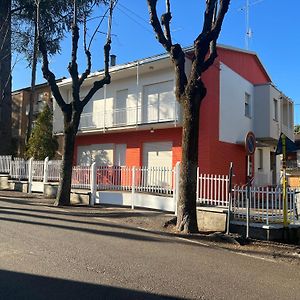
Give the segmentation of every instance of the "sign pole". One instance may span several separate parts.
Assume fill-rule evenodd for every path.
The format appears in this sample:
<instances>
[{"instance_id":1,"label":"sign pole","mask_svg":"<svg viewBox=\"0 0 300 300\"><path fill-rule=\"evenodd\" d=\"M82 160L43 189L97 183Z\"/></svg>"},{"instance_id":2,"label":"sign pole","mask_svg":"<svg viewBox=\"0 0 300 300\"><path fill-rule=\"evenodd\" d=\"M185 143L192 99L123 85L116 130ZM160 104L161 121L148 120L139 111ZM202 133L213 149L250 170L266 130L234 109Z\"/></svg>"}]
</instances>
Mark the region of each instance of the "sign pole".
<instances>
[{"instance_id":1,"label":"sign pole","mask_svg":"<svg viewBox=\"0 0 300 300\"><path fill-rule=\"evenodd\" d=\"M282 137L282 148L283 160L282 164L283 170L283 220L284 228L286 228L288 227L287 208L287 188L286 169L286 138L285 134L282 134L281 139Z\"/></svg>"},{"instance_id":2,"label":"sign pole","mask_svg":"<svg viewBox=\"0 0 300 300\"><path fill-rule=\"evenodd\" d=\"M230 214L232 206L232 184L233 168L233 164L231 161L230 165L229 174L228 191L228 205L227 222L227 228L226 232L227 236L229 234L230 224Z\"/></svg>"},{"instance_id":3,"label":"sign pole","mask_svg":"<svg viewBox=\"0 0 300 300\"><path fill-rule=\"evenodd\" d=\"M256 147L256 139L254 133L250 131L250 132L247 133L245 140L245 148L247 155L247 179L246 200L246 238L248 239L250 236L249 230L250 224L250 218L251 198L251 179L253 175L252 172L252 162L251 157L254 155Z\"/></svg>"},{"instance_id":4,"label":"sign pole","mask_svg":"<svg viewBox=\"0 0 300 300\"><path fill-rule=\"evenodd\" d=\"M247 181L246 198L246 238L248 239L250 236L249 232L250 222L250 196L251 192L250 191L250 170L251 166L250 161L250 155L247 155Z\"/></svg>"}]
</instances>

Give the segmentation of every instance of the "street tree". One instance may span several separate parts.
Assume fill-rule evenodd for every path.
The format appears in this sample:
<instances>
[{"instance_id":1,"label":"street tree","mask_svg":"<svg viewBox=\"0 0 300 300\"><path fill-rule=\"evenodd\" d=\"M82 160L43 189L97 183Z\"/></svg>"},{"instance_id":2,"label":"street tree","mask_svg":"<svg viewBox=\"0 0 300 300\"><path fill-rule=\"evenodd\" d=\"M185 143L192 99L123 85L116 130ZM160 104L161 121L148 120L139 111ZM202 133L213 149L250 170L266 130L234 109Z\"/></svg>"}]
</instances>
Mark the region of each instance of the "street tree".
<instances>
[{"instance_id":1,"label":"street tree","mask_svg":"<svg viewBox=\"0 0 300 300\"><path fill-rule=\"evenodd\" d=\"M53 134L53 123L52 112L47 102L44 107L44 108L39 114L35 123L30 137L27 145L26 154L27 158L33 157L35 159L39 160L43 160L48 156L50 160L54 157L56 152L58 148L58 144L57 139Z\"/></svg>"},{"instance_id":2,"label":"street tree","mask_svg":"<svg viewBox=\"0 0 300 300\"><path fill-rule=\"evenodd\" d=\"M47 1L41 0L15 0L15 12L12 16L12 28L14 44L14 50L24 55L31 69L31 90L29 104L26 141L28 142L31 132L33 117L33 108L35 91L37 63L40 56L38 49L37 14L37 7L39 7L39 20L40 34L46 33L43 38L47 47L48 54L53 55L60 51L60 41L64 38L65 34L70 28L72 24L72 19L73 0L51 0ZM94 6L107 1L103 0L83 0L78 2L77 17L77 21L80 23L90 15Z\"/></svg>"},{"instance_id":3,"label":"street tree","mask_svg":"<svg viewBox=\"0 0 300 300\"><path fill-rule=\"evenodd\" d=\"M84 49L87 61L87 66L84 72L80 76L78 69L77 58L79 35L79 29L77 17L77 5L76 0L74 0L74 13L73 22L71 30L72 34L72 47L71 60L68 66L68 70L72 80L72 97L71 101L64 99L56 82L55 75L50 69L49 64L47 47L44 38L44 34L39 34L39 47L42 57L42 70L44 78L48 81L53 95L63 114L64 128L63 132L64 134L63 157L61 173L61 179L55 204L59 206L66 205L70 205L71 179L75 142L75 138L78 131L81 113L86 105L97 91L110 83L111 79L109 72L109 63L111 44L111 30L113 10L117 2L116 0L110 0L108 29L106 41L104 45L104 74L99 80L95 81L93 85L84 98L80 100L80 90L84 82L91 72L92 60L90 49L91 41L87 47L86 34L86 26L84 26Z\"/></svg>"},{"instance_id":4,"label":"street tree","mask_svg":"<svg viewBox=\"0 0 300 300\"><path fill-rule=\"evenodd\" d=\"M204 18L202 30L194 41L194 46L192 52L193 57L192 66L190 74L186 74L185 69L185 53L179 43L173 43L170 27L172 16L171 11L170 0L166 0L166 11L159 20L157 9L157 0L147 0L150 18L150 22L156 35L158 41L170 55L175 71L176 99L181 104L183 111L182 152L182 157L180 173L180 184L179 199L177 205L177 222L176 227L179 232L185 233L198 232L196 212L196 187L198 160L199 125L200 117L200 110L201 104L206 95L207 90L203 81L203 74L214 62L217 56L217 52L216 43L219 36L224 18L229 8L230 0L206 0Z\"/></svg>"},{"instance_id":5,"label":"street tree","mask_svg":"<svg viewBox=\"0 0 300 300\"><path fill-rule=\"evenodd\" d=\"M11 142L11 26L10 28L11 20L11 0L1 0L0 3L0 137L1 141L6 141L1 143L0 148L0 154L6 154L10 153L11 149L10 140Z\"/></svg>"}]
</instances>

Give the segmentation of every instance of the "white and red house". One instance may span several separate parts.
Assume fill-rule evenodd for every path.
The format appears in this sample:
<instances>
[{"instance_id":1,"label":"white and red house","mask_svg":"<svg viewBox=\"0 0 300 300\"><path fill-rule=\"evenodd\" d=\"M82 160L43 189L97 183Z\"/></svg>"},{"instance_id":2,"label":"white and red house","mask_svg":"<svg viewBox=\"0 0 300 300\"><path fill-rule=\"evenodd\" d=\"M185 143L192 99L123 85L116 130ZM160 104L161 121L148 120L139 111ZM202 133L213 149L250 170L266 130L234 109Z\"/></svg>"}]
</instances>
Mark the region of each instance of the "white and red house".
<instances>
[{"instance_id":1,"label":"white and red house","mask_svg":"<svg viewBox=\"0 0 300 300\"><path fill-rule=\"evenodd\" d=\"M181 108L175 98L175 80L174 69L168 55L164 54L121 65L110 67L112 82L103 89L97 92L83 112L77 137L74 164L89 164L94 161L99 165L115 165L159 167L173 167L181 158ZM203 76L208 92L202 104L200 115L199 164L201 173L214 174L227 174L230 162L234 165L234 182L244 184L246 179L246 156L244 141L247 132L253 131L257 140L253 171L256 185L278 184L280 173L280 159L275 156L275 148L281 131L293 140L293 102L282 93L276 89L264 67L255 53L239 49L218 45L218 57L213 65ZM58 106L54 102L54 134L61 135L63 126L62 115ZM58 84L64 99L71 99L71 79L65 79ZM95 80L102 76L100 72L92 74L86 81L82 89L83 97ZM186 65L186 72L189 72L191 65L191 57L187 48Z\"/></svg>"}]
</instances>

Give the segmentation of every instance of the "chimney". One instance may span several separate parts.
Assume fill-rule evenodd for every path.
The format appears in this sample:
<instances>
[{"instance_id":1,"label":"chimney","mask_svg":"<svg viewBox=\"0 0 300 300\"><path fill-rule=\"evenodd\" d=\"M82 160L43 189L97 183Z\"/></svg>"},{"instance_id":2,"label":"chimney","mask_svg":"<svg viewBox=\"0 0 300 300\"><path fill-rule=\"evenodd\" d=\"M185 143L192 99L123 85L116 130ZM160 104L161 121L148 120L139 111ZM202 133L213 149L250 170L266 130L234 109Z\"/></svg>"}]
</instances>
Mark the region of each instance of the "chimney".
<instances>
[{"instance_id":1,"label":"chimney","mask_svg":"<svg viewBox=\"0 0 300 300\"><path fill-rule=\"evenodd\" d=\"M112 54L111 56L110 54L110 59L111 61L110 65L113 66L117 65L116 64L116 55Z\"/></svg>"}]
</instances>

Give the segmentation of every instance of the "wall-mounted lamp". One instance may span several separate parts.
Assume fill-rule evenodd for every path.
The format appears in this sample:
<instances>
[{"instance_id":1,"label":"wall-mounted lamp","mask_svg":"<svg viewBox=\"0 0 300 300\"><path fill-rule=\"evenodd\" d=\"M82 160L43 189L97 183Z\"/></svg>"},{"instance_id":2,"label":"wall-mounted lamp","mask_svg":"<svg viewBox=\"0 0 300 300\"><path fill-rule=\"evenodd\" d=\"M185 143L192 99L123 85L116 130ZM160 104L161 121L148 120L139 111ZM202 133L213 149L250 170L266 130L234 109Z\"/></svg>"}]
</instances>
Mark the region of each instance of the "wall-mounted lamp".
<instances>
[{"instance_id":1,"label":"wall-mounted lamp","mask_svg":"<svg viewBox=\"0 0 300 300\"><path fill-rule=\"evenodd\" d=\"M154 129L152 127L150 130L150 133L154 133Z\"/></svg>"}]
</instances>

